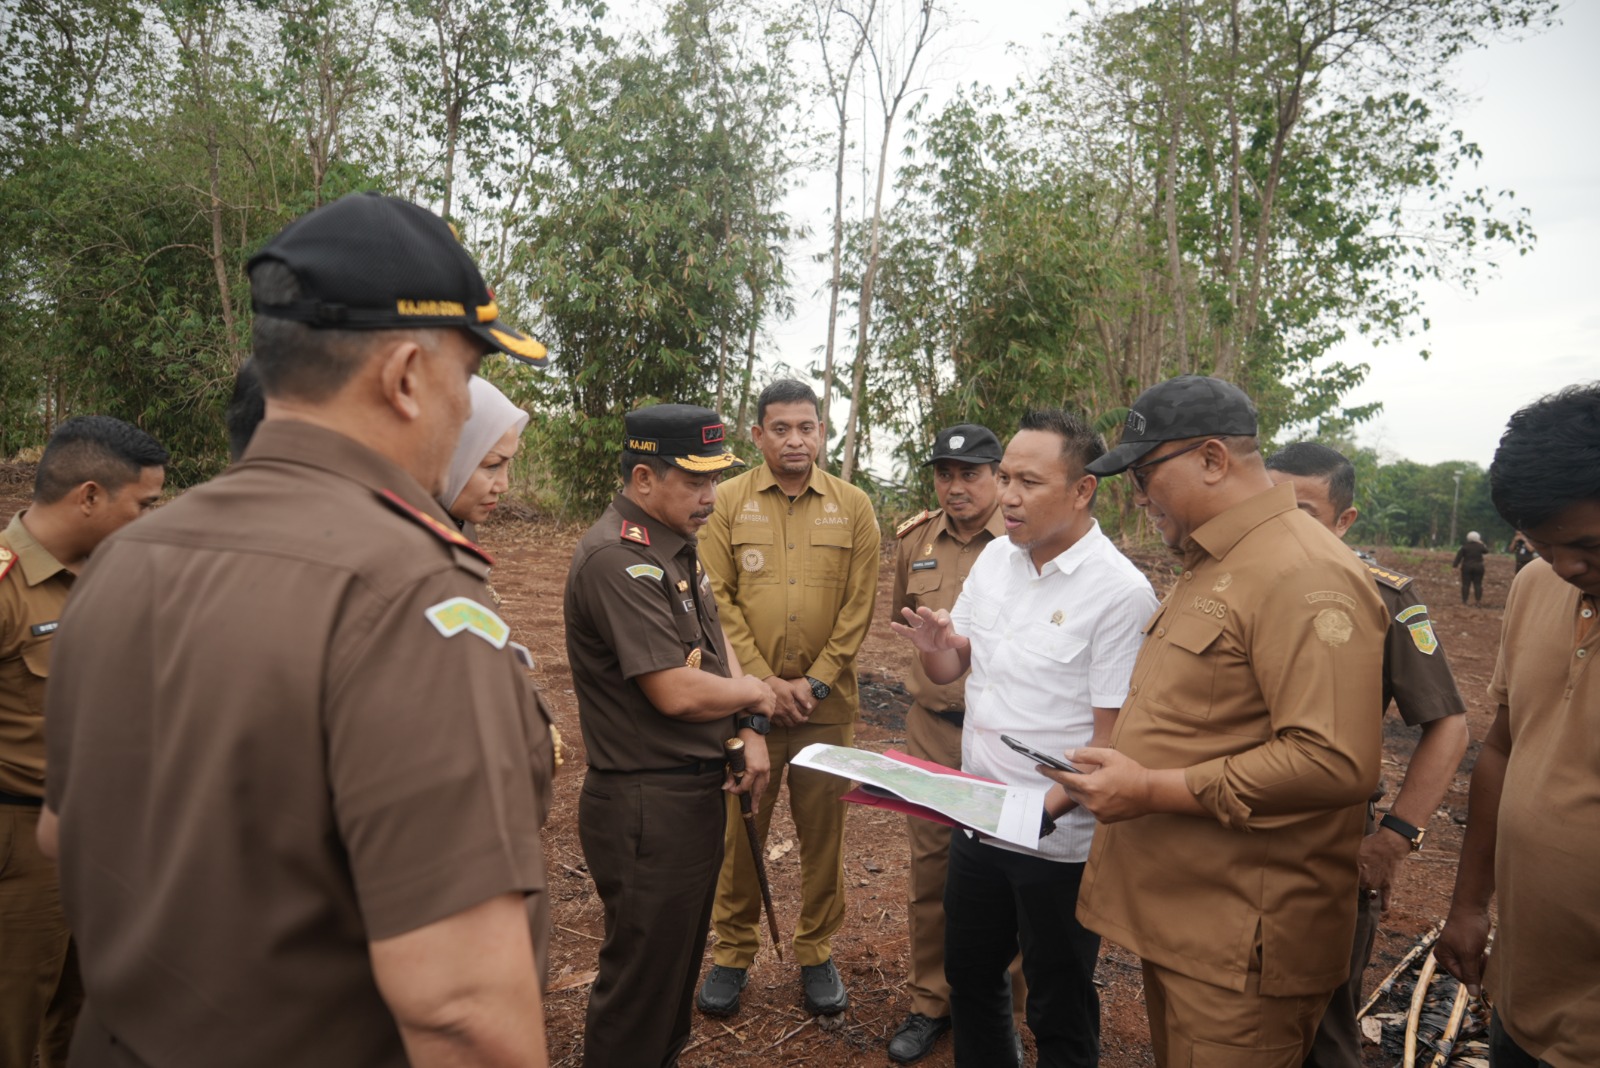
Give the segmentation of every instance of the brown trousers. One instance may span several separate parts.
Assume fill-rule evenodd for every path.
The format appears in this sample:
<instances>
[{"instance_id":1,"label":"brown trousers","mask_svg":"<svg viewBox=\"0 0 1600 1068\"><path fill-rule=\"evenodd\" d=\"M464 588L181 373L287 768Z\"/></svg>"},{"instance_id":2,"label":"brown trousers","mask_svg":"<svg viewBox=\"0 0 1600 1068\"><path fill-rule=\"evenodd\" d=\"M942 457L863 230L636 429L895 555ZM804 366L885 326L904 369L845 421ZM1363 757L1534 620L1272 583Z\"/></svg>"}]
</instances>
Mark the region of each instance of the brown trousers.
<instances>
[{"instance_id":1,"label":"brown trousers","mask_svg":"<svg viewBox=\"0 0 1600 1068\"><path fill-rule=\"evenodd\" d=\"M724 814L721 770L701 774L613 773L588 770L580 795L579 832L583 852L604 908L604 939L600 948L598 972L589 997L584 1036L584 1063L588 1068L673 1066L690 1036L692 1000L702 962L723 846Z\"/></svg>"},{"instance_id":2,"label":"brown trousers","mask_svg":"<svg viewBox=\"0 0 1600 1068\"><path fill-rule=\"evenodd\" d=\"M1304 996L1276 997L1259 994L1259 973L1250 971L1243 993L1205 983L1144 961L1143 968L1146 1006L1157 1068L1299 1068L1310 1047L1315 1029L1329 996L1325 993Z\"/></svg>"},{"instance_id":3,"label":"brown trousers","mask_svg":"<svg viewBox=\"0 0 1600 1068\"><path fill-rule=\"evenodd\" d=\"M943 902L951 834L950 827L915 817L906 817L911 860L908 872L908 912L910 967L906 987L911 999L911 1011L934 1019L950 1015L949 986L944 973L945 916ZM956 769L961 766L961 728L913 703L906 716L906 748L910 755ZM1025 1018L1026 990L1019 954L1011 963L1013 1019L1019 1031Z\"/></svg>"},{"instance_id":4,"label":"brown trousers","mask_svg":"<svg viewBox=\"0 0 1600 1068\"><path fill-rule=\"evenodd\" d=\"M56 864L39 851L36 839L40 808L0 804L0 1068L30 1068L37 1050L42 1068L64 1068L74 1026L84 999L74 950L61 903Z\"/></svg>"},{"instance_id":5,"label":"brown trousers","mask_svg":"<svg viewBox=\"0 0 1600 1068\"><path fill-rule=\"evenodd\" d=\"M1373 948L1378 927L1379 911L1377 904L1362 895L1357 906L1357 923L1352 948L1350 977L1343 986L1335 990L1317 1030L1310 1053L1304 1063L1304 1068L1362 1068L1362 1042L1357 1015L1363 1002L1363 981Z\"/></svg>"},{"instance_id":6,"label":"brown trousers","mask_svg":"<svg viewBox=\"0 0 1600 1068\"><path fill-rule=\"evenodd\" d=\"M772 774L755 818L760 839L765 844L785 767L787 771L790 811L799 837L802 901L793 936L794 952L800 966L818 965L831 959L831 938L843 923L845 908L843 873L843 840L846 804L839 799L849 786L848 781L830 774L789 765L789 758L813 742L849 747L853 741L853 723L773 727L766 740ZM748 969L759 946L761 896L737 800L729 794L726 804L724 857L712 919L718 937L714 950L715 964ZM775 902L781 915L789 911Z\"/></svg>"}]
</instances>

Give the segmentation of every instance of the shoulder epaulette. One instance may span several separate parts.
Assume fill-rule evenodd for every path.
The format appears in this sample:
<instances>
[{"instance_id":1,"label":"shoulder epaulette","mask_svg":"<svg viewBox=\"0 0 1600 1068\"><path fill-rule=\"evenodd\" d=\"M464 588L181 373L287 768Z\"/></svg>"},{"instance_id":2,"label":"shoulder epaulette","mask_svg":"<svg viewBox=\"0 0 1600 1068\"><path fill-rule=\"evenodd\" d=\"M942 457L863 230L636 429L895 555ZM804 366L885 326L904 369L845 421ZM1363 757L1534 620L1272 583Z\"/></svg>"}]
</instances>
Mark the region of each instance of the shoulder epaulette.
<instances>
[{"instance_id":1,"label":"shoulder epaulette","mask_svg":"<svg viewBox=\"0 0 1600 1068\"><path fill-rule=\"evenodd\" d=\"M924 510L906 520L896 528L895 535L897 539L902 539L911 532L939 514L937 510Z\"/></svg>"},{"instance_id":2,"label":"shoulder epaulette","mask_svg":"<svg viewBox=\"0 0 1600 1068\"><path fill-rule=\"evenodd\" d=\"M0 545L0 580L3 580L16 563L18 558L16 554L8 548Z\"/></svg>"},{"instance_id":3,"label":"shoulder epaulette","mask_svg":"<svg viewBox=\"0 0 1600 1068\"><path fill-rule=\"evenodd\" d=\"M620 540L631 542L647 546L651 544L647 528L643 524L623 519L619 534Z\"/></svg>"},{"instance_id":4,"label":"shoulder epaulette","mask_svg":"<svg viewBox=\"0 0 1600 1068\"><path fill-rule=\"evenodd\" d=\"M457 530L418 509L390 490L384 489L377 494L391 509L415 522L441 540L474 555L490 566L494 564L493 557Z\"/></svg>"},{"instance_id":5,"label":"shoulder epaulette","mask_svg":"<svg viewBox=\"0 0 1600 1068\"><path fill-rule=\"evenodd\" d=\"M1379 584L1398 591L1403 591L1415 580L1411 577L1399 574L1371 564L1366 566Z\"/></svg>"}]
</instances>

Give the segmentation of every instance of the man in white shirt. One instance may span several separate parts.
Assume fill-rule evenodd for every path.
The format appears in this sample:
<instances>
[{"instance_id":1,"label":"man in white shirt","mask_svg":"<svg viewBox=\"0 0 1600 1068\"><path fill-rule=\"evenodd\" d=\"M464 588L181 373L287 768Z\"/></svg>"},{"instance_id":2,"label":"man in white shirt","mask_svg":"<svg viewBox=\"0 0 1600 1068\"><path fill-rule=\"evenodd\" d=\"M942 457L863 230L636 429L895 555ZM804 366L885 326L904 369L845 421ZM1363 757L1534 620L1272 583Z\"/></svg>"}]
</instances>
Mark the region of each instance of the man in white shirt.
<instances>
[{"instance_id":1,"label":"man in white shirt","mask_svg":"<svg viewBox=\"0 0 1600 1068\"><path fill-rule=\"evenodd\" d=\"M1148 580L1104 537L1091 513L1098 481L1084 467L1105 453L1104 441L1080 417L1057 409L1027 413L1000 463L1000 505L1008 536L993 540L974 565L953 612L920 609L892 627L916 646L925 672L934 683L949 682L969 669L962 743L962 770L1013 785L1047 788L1045 835L1034 852L962 834L953 835L945 893L946 931L945 967L950 989L956 1066L994 1065L1016 1055L1007 966L1020 945L1028 988L1026 1018L1036 1040L1039 1065L1090 1068L1099 1062L1099 1002L1092 980L1100 939L1075 920L1076 900L1095 820L1000 739L1003 733L1049 754L1108 739L1142 639L1141 628L1158 605Z\"/></svg>"}]
</instances>

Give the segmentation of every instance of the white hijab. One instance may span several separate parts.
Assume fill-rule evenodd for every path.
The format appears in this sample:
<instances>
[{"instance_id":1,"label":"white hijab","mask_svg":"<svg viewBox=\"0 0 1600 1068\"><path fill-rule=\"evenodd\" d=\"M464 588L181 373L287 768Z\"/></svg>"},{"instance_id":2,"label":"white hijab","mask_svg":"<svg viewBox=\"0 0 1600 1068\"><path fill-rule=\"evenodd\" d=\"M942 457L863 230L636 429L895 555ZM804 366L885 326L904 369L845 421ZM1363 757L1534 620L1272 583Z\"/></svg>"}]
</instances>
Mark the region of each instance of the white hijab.
<instances>
[{"instance_id":1,"label":"white hijab","mask_svg":"<svg viewBox=\"0 0 1600 1068\"><path fill-rule=\"evenodd\" d=\"M1475 531L1469 531L1466 536L1467 537L1467 541L1472 542L1482 543L1481 535Z\"/></svg>"},{"instance_id":2,"label":"white hijab","mask_svg":"<svg viewBox=\"0 0 1600 1068\"><path fill-rule=\"evenodd\" d=\"M465 487L469 479L491 449L508 430L515 430L520 434L529 422L529 415L514 404L494 385L482 377L474 376L470 382L471 413L463 428L448 469L444 492L438 499L447 512Z\"/></svg>"}]
</instances>

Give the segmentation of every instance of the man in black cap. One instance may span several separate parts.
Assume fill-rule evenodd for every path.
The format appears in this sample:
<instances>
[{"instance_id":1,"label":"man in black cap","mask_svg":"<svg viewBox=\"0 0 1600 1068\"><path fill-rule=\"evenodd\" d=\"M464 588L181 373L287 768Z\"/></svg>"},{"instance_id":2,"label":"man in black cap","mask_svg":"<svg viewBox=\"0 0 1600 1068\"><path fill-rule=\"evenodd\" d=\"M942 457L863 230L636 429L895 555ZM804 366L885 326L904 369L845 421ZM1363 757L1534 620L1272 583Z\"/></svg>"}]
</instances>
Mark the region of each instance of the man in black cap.
<instances>
[{"instance_id":1,"label":"man in black cap","mask_svg":"<svg viewBox=\"0 0 1600 1068\"><path fill-rule=\"evenodd\" d=\"M896 529L897 546L893 593L888 612L891 622L900 622L902 608L952 609L972 565L990 541L1004 535L996 473L1005 451L993 431L978 424L959 424L940 430L924 467L933 466L935 491L940 507L911 517ZM949 1027L949 987L944 974L944 891L950 839L950 828L910 816L906 819L911 861L908 872L910 968L906 984L911 1010L888 1044L890 1058L905 1064L922 1059ZM944 686L932 684L916 658L907 681L913 702L906 715L906 749L911 755L953 768L961 767L961 734L965 705L965 674ZM1013 967L1015 1005L1019 1011L1024 1001L1019 967Z\"/></svg>"},{"instance_id":2,"label":"man in black cap","mask_svg":"<svg viewBox=\"0 0 1600 1068\"><path fill-rule=\"evenodd\" d=\"M584 1063L592 1068L675 1064L690 1034L691 1000L703 953L723 854L724 792L760 797L770 773L765 741L775 696L760 679L744 674L724 638L713 593L696 551L697 534L711 515L721 474L743 464L726 445L723 419L710 409L666 403L628 413L621 465L624 488L576 547L565 592L567 646L590 765L580 797L579 836L605 910L605 934L586 1019ZM738 780L725 773L725 741L742 738L748 771Z\"/></svg>"},{"instance_id":3,"label":"man in black cap","mask_svg":"<svg viewBox=\"0 0 1600 1068\"><path fill-rule=\"evenodd\" d=\"M1129 471L1137 502L1184 563L1180 579L1150 623L1108 748L1078 748L1067 755L1084 773L1047 772L1100 821L1077 905L1081 922L1142 957L1147 1008L1157 1064L1247 1064L1261 1068L1300 1068L1329 995L1348 975L1364 802L1378 781L1383 651L1387 617L1369 574L1334 534L1298 509L1292 485L1273 486L1257 449L1255 409L1238 388L1215 378L1184 376L1150 388L1133 403L1119 446L1087 468L1100 476Z\"/></svg>"},{"instance_id":4,"label":"man in black cap","mask_svg":"<svg viewBox=\"0 0 1600 1068\"><path fill-rule=\"evenodd\" d=\"M546 1064L539 974L528 910L547 895L539 832L551 762L548 727L509 643L509 627L481 600L489 562L434 503L469 405L468 382L491 347L535 363L543 349L504 325L472 260L440 217L402 200L357 194L296 220L251 259L253 355L267 411L240 463L110 540L98 550L60 621L45 719L49 768L41 843L55 845L58 812L61 883L89 996L71 1048L73 1065L388 1066Z\"/></svg>"}]
</instances>

